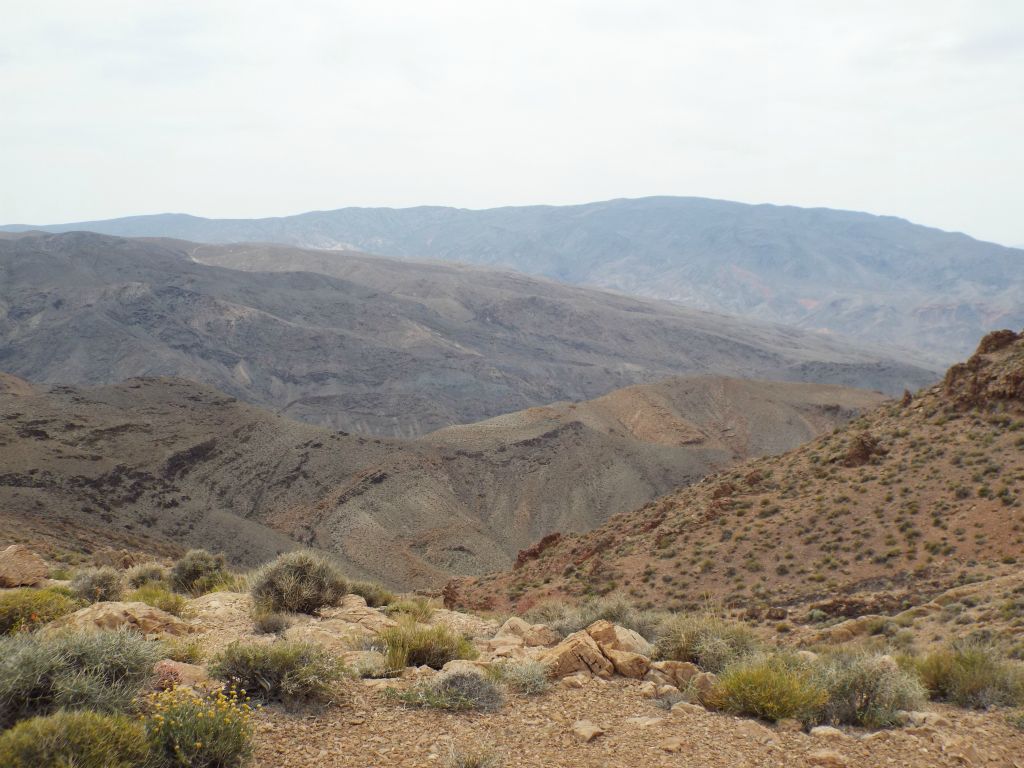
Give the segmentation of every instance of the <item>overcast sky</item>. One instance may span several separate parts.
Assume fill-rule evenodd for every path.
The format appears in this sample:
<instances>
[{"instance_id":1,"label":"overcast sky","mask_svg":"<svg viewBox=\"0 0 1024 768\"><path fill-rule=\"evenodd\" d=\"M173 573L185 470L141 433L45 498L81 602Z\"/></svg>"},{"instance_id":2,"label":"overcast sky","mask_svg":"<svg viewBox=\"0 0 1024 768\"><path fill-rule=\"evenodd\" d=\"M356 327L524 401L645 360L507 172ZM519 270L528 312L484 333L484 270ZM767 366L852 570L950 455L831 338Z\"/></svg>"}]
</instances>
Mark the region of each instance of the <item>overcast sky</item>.
<instances>
[{"instance_id":1,"label":"overcast sky","mask_svg":"<svg viewBox=\"0 0 1024 768\"><path fill-rule=\"evenodd\" d=\"M254 217L350 206L556 204L663 194L855 209L893 215L1007 244L1024 243L1024 0L772 0L572 2L559 0L366 2L137 2L0 0L0 223L51 223L170 211L217 217Z\"/></svg>"}]
</instances>

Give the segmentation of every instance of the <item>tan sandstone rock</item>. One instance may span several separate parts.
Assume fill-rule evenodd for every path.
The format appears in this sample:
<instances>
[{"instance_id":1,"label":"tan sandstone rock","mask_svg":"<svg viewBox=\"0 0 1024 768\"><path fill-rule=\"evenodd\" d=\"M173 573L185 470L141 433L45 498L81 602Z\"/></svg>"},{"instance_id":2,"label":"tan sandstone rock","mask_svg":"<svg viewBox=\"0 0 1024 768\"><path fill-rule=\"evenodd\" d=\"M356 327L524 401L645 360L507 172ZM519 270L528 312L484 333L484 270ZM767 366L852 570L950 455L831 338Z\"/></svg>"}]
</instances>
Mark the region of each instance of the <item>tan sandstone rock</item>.
<instances>
[{"instance_id":1,"label":"tan sandstone rock","mask_svg":"<svg viewBox=\"0 0 1024 768\"><path fill-rule=\"evenodd\" d=\"M47 630L70 629L114 630L124 627L138 631L147 636L162 635L183 636L195 630L187 623L171 614L140 602L97 602L48 624Z\"/></svg>"},{"instance_id":2,"label":"tan sandstone rock","mask_svg":"<svg viewBox=\"0 0 1024 768\"><path fill-rule=\"evenodd\" d=\"M165 659L155 664L154 671L161 686L165 688L173 686L189 687L199 691L211 691L222 687L221 683L213 680L202 666L176 661L169 659Z\"/></svg>"},{"instance_id":3,"label":"tan sandstone rock","mask_svg":"<svg viewBox=\"0 0 1024 768\"><path fill-rule=\"evenodd\" d=\"M599 736L603 735L607 731L588 720L578 720L572 724L572 732L582 741L586 743L592 741Z\"/></svg>"},{"instance_id":4,"label":"tan sandstone rock","mask_svg":"<svg viewBox=\"0 0 1024 768\"><path fill-rule=\"evenodd\" d=\"M611 623L605 620L598 620L586 628L586 632L602 647L641 655L649 658L653 655L654 647L637 632Z\"/></svg>"},{"instance_id":5,"label":"tan sandstone rock","mask_svg":"<svg viewBox=\"0 0 1024 768\"><path fill-rule=\"evenodd\" d=\"M26 586L36 586L45 580L48 570L46 562L37 554L23 545L10 545L0 552L0 587L8 588Z\"/></svg>"},{"instance_id":6,"label":"tan sandstone rock","mask_svg":"<svg viewBox=\"0 0 1024 768\"><path fill-rule=\"evenodd\" d=\"M604 655L594 639L584 631L579 631L568 636L556 646L546 650L536 658L547 667L549 677L560 678L581 671L586 671L604 677L610 677L614 671L614 665Z\"/></svg>"},{"instance_id":7,"label":"tan sandstone rock","mask_svg":"<svg viewBox=\"0 0 1024 768\"><path fill-rule=\"evenodd\" d=\"M556 645L561 638L556 632L546 625L542 624L530 624L518 617L514 616L508 619L498 630L491 642L499 644L503 642L507 643L510 637L520 639L522 645L529 647Z\"/></svg>"},{"instance_id":8,"label":"tan sandstone rock","mask_svg":"<svg viewBox=\"0 0 1024 768\"><path fill-rule=\"evenodd\" d=\"M847 768L849 763L846 757L842 754L834 750L818 750L807 753L807 763L812 766L821 766L821 768Z\"/></svg>"},{"instance_id":9,"label":"tan sandstone rock","mask_svg":"<svg viewBox=\"0 0 1024 768\"><path fill-rule=\"evenodd\" d=\"M689 662L668 660L652 662L651 669L667 679L655 682L671 684L682 690L686 688L692 678L700 673L699 667Z\"/></svg>"},{"instance_id":10,"label":"tan sandstone rock","mask_svg":"<svg viewBox=\"0 0 1024 768\"><path fill-rule=\"evenodd\" d=\"M643 678L648 671L650 663L648 658L640 654L617 650L607 647L602 647L604 655L612 662L615 672L624 677L638 679Z\"/></svg>"}]
</instances>

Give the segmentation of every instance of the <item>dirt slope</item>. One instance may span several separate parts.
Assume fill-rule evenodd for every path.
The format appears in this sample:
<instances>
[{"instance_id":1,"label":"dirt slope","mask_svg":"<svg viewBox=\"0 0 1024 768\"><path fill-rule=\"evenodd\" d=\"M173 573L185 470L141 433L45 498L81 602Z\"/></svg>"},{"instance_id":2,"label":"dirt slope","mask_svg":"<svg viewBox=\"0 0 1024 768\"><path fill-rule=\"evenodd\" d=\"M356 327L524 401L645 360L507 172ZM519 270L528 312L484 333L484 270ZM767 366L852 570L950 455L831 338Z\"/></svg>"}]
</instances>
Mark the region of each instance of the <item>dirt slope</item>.
<instances>
[{"instance_id":1,"label":"dirt slope","mask_svg":"<svg viewBox=\"0 0 1024 768\"><path fill-rule=\"evenodd\" d=\"M529 559L513 571L451 585L464 604L500 606L514 601L521 608L552 596L621 590L663 607L694 606L706 597L735 606L781 605L854 596L871 590L929 594L961 581L1018 570L1024 549L1024 336L1002 330L986 337L968 362L951 367L943 383L902 401L883 405L836 431L780 456L747 462L614 519L592 532L532 549Z\"/></svg>"},{"instance_id":2,"label":"dirt slope","mask_svg":"<svg viewBox=\"0 0 1024 768\"><path fill-rule=\"evenodd\" d=\"M136 379L104 388L0 391L0 534L30 541L30 531L58 546L96 548L110 539L114 545L145 548L201 545L225 550L238 563L256 563L283 549L303 544L334 552L351 572L405 588L442 585L451 574L478 574L511 565L518 550L552 531L582 532L677 487L744 458L793 447L883 399L876 393L817 385L739 381L709 377L683 378L626 389L590 402L557 404L436 432L417 440L379 439L339 432L287 419L201 385L178 379Z\"/></svg>"}]
</instances>

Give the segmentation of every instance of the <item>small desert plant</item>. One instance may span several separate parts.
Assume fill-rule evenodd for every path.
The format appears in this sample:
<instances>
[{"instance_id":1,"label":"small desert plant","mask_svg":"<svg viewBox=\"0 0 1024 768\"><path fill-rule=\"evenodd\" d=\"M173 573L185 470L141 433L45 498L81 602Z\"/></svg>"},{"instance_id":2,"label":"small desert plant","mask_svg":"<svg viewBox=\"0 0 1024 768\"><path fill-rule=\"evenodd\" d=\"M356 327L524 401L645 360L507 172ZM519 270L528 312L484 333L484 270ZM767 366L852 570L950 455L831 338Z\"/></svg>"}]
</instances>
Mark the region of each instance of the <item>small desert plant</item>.
<instances>
[{"instance_id":1,"label":"small desert plant","mask_svg":"<svg viewBox=\"0 0 1024 768\"><path fill-rule=\"evenodd\" d=\"M748 715L772 721L788 718L811 721L827 698L827 692L814 678L813 672L808 665L793 657L776 654L752 656L735 661L722 671L715 686L705 698L704 703L713 708L739 715Z\"/></svg>"},{"instance_id":2,"label":"small desert plant","mask_svg":"<svg viewBox=\"0 0 1024 768\"><path fill-rule=\"evenodd\" d=\"M158 644L148 642L138 633L121 630L113 632L67 632L46 636L23 634L0 638L0 729L25 718L49 714L61 708L86 708L106 712L130 710L134 698L152 676L154 663L161 657Z\"/></svg>"},{"instance_id":3,"label":"small desert plant","mask_svg":"<svg viewBox=\"0 0 1024 768\"><path fill-rule=\"evenodd\" d=\"M545 665L539 662L531 660L523 661L508 661L498 662L488 667L486 671L487 675L496 681L504 683L509 689L515 692L530 695L543 693L549 689L550 685Z\"/></svg>"},{"instance_id":4,"label":"small desert plant","mask_svg":"<svg viewBox=\"0 0 1024 768\"><path fill-rule=\"evenodd\" d=\"M184 614L188 601L181 595L171 591L161 584L156 582L146 582L140 587L128 593L125 599L129 601L138 601L180 617Z\"/></svg>"},{"instance_id":5,"label":"small desert plant","mask_svg":"<svg viewBox=\"0 0 1024 768\"><path fill-rule=\"evenodd\" d=\"M311 552L297 551L283 554L259 570L251 579L251 592L257 605L264 609L274 611L286 611L312 614L322 607L338 604L347 592L347 582L337 567L321 555Z\"/></svg>"},{"instance_id":6,"label":"small desert plant","mask_svg":"<svg viewBox=\"0 0 1024 768\"><path fill-rule=\"evenodd\" d=\"M54 714L24 720L0 735L0 764L6 768L135 768L147 764L148 750L145 733L141 723L122 715L106 715L89 711L62 711Z\"/></svg>"},{"instance_id":7,"label":"small desert plant","mask_svg":"<svg viewBox=\"0 0 1024 768\"><path fill-rule=\"evenodd\" d=\"M720 672L727 666L759 650L759 642L751 629L741 623L726 620L709 613L678 615L665 623L656 645L658 658L691 662L710 672Z\"/></svg>"},{"instance_id":8,"label":"small desert plant","mask_svg":"<svg viewBox=\"0 0 1024 768\"><path fill-rule=\"evenodd\" d=\"M1018 730L1024 731L1024 709L1017 709L1008 713L1006 717L1008 724Z\"/></svg>"},{"instance_id":9,"label":"small desert plant","mask_svg":"<svg viewBox=\"0 0 1024 768\"><path fill-rule=\"evenodd\" d=\"M364 598L368 606L373 607L380 607L385 606L395 601L396 595L382 586L374 582L362 581L356 581L350 583L348 588L350 593L358 595Z\"/></svg>"},{"instance_id":10,"label":"small desert plant","mask_svg":"<svg viewBox=\"0 0 1024 768\"><path fill-rule=\"evenodd\" d=\"M0 592L0 635L26 630L30 630L81 608L84 603L73 598L61 591L53 589L41 589L23 588Z\"/></svg>"},{"instance_id":11,"label":"small desert plant","mask_svg":"<svg viewBox=\"0 0 1024 768\"><path fill-rule=\"evenodd\" d=\"M163 644L164 654L166 658L179 662L197 664L203 660L205 653L203 643L200 639L196 638L187 639L183 638L166 640Z\"/></svg>"},{"instance_id":12,"label":"small desert plant","mask_svg":"<svg viewBox=\"0 0 1024 768\"><path fill-rule=\"evenodd\" d=\"M113 601L121 600L124 594L125 586L125 581L123 573L111 567L102 567L80 571L71 582L71 590L77 597L90 602Z\"/></svg>"},{"instance_id":13,"label":"small desert plant","mask_svg":"<svg viewBox=\"0 0 1024 768\"><path fill-rule=\"evenodd\" d=\"M429 599L421 596L415 596L415 597L394 601L387 606L387 613L410 617L417 622L424 623L430 620L435 610Z\"/></svg>"},{"instance_id":14,"label":"small desert plant","mask_svg":"<svg viewBox=\"0 0 1024 768\"><path fill-rule=\"evenodd\" d=\"M168 579L169 575L169 570L160 563L144 563L130 568L127 573L127 579L130 587L137 589L148 583L160 583Z\"/></svg>"},{"instance_id":15,"label":"small desert plant","mask_svg":"<svg viewBox=\"0 0 1024 768\"><path fill-rule=\"evenodd\" d=\"M282 641L267 645L234 642L217 655L210 666L210 673L214 676L234 684L254 698L267 702L281 702L290 705L323 700L329 697L332 684L343 677L345 669L341 662L321 647L311 643Z\"/></svg>"},{"instance_id":16,"label":"small desert plant","mask_svg":"<svg viewBox=\"0 0 1024 768\"><path fill-rule=\"evenodd\" d=\"M425 627L408 618L402 620L395 626L384 629L379 636L385 647L386 667L391 670L399 670L409 666L420 666L425 665L435 669L441 669L447 662L457 659L468 659L475 658L477 653L471 642L443 625Z\"/></svg>"},{"instance_id":17,"label":"small desert plant","mask_svg":"<svg viewBox=\"0 0 1024 768\"><path fill-rule=\"evenodd\" d=\"M178 592L194 595L201 595L214 590L231 578L227 571L225 557L221 554L214 555L202 549L195 549L189 551L175 563L170 572L171 587Z\"/></svg>"},{"instance_id":18,"label":"small desert plant","mask_svg":"<svg viewBox=\"0 0 1024 768\"><path fill-rule=\"evenodd\" d=\"M585 628L594 622L603 619L635 631L649 640L654 640L659 633L659 629L669 616L667 613L640 609L628 598L622 595L615 594L587 600L580 604L574 604L558 601L554 601L542 604L528 612L524 617L527 621L545 624L563 636L567 635Z\"/></svg>"},{"instance_id":19,"label":"small desert plant","mask_svg":"<svg viewBox=\"0 0 1024 768\"><path fill-rule=\"evenodd\" d=\"M290 625L291 621L288 616L283 613L256 608L253 613L253 617L254 631L258 634L272 634L279 635L284 633Z\"/></svg>"},{"instance_id":20,"label":"small desert plant","mask_svg":"<svg viewBox=\"0 0 1024 768\"><path fill-rule=\"evenodd\" d=\"M958 644L931 652L915 660L914 666L930 696L935 699L948 701L966 708L986 708L993 705L1010 706L1024 704L1024 666L1004 658L993 648L982 644Z\"/></svg>"},{"instance_id":21,"label":"small desert plant","mask_svg":"<svg viewBox=\"0 0 1024 768\"><path fill-rule=\"evenodd\" d=\"M463 747L457 747L453 745L444 763L445 768L502 768L504 762L499 754L488 748L475 746Z\"/></svg>"},{"instance_id":22,"label":"small desert plant","mask_svg":"<svg viewBox=\"0 0 1024 768\"><path fill-rule=\"evenodd\" d=\"M180 766L195 768L236 768L245 764L252 752L252 711L243 694L234 689L211 695L201 695L189 689L173 688L149 696L146 702L147 717L145 721L145 729L151 752L149 766L156 768L174 768Z\"/></svg>"},{"instance_id":23,"label":"small desert plant","mask_svg":"<svg viewBox=\"0 0 1024 768\"><path fill-rule=\"evenodd\" d=\"M918 679L900 668L891 657L867 653L841 652L824 657L816 664L816 680L829 694L818 716L819 722L864 726L870 728L880 728L895 725L898 711L920 709L926 699L925 690Z\"/></svg>"},{"instance_id":24,"label":"small desert plant","mask_svg":"<svg viewBox=\"0 0 1024 768\"><path fill-rule=\"evenodd\" d=\"M433 680L422 682L405 691L397 693L397 697L405 703L414 706L436 708L450 710L469 710L492 711L499 709L502 705L504 700L501 690L490 680L482 674L465 671L455 671L441 674Z\"/></svg>"}]
</instances>

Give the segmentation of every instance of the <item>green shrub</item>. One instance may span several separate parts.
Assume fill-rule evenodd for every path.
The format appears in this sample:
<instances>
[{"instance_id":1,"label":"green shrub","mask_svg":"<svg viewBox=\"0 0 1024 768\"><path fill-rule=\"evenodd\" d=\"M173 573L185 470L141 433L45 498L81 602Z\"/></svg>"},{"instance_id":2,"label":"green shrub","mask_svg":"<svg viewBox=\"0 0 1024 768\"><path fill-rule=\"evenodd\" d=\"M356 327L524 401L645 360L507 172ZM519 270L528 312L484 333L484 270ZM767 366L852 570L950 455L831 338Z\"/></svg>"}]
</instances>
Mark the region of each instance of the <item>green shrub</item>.
<instances>
[{"instance_id":1,"label":"green shrub","mask_svg":"<svg viewBox=\"0 0 1024 768\"><path fill-rule=\"evenodd\" d=\"M746 715L772 721L788 718L811 722L827 698L826 690L815 680L813 672L809 666L792 657L776 654L747 657L734 662L722 671L715 686L705 698L704 703L713 708L739 715Z\"/></svg>"},{"instance_id":2,"label":"green shrub","mask_svg":"<svg viewBox=\"0 0 1024 768\"><path fill-rule=\"evenodd\" d=\"M816 666L816 678L829 694L817 719L821 722L879 728L895 725L898 711L920 709L926 699L925 690L918 679L900 668L891 657L865 653L836 653L822 658Z\"/></svg>"},{"instance_id":3,"label":"green shrub","mask_svg":"<svg viewBox=\"0 0 1024 768\"><path fill-rule=\"evenodd\" d=\"M177 768L185 765L191 768L237 768L245 764L252 753L252 736L251 709L241 694L235 691L206 696L185 688L173 688L148 697L145 729L151 754L147 768Z\"/></svg>"},{"instance_id":4,"label":"green shrub","mask_svg":"<svg viewBox=\"0 0 1024 768\"><path fill-rule=\"evenodd\" d=\"M609 595L602 597L589 599L579 604L572 604L560 601L555 601L542 604L526 613L524 619L533 623L542 623L564 636L585 628L594 622L602 619L636 631L650 641L658 636L660 627L668 619L669 613L639 609L633 601L622 595Z\"/></svg>"},{"instance_id":5,"label":"green shrub","mask_svg":"<svg viewBox=\"0 0 1024 768\"><path fill-rule=\"evenodd\" d=\"M100 567L102 568L87 569L78 573L72 581L71 590L77 597L90 602L117 601L122 599L125 589L124 573L111 567Z\"/></svg>"},{"instance_id":6,"label":"green shrub","mask_svg":"<svg viewBox=\"0 0 1024 768\"><path fill-rule=\"evenodd\" d=\"M338 604L347 592L347 582L337 567L322 556L313 552L297 551L283 554L259 570L252 578L251 593L258 606L270 611L286 611L312 614L322 607Z\"/></svg>"},{"instance_id":7,"label":"green shrub","mask_svg":"<svg viewBox=\"0 0 1024 768\"><path fill-rule=\"evenodd\" d=\"M407 690L396 694L399 699L408 705L460 711L465 710L495 711L502 706L504 698L500 689L484 675L473 672L456 671L443 674L432 680L420 683Z\"/></svg>"},{"instance_id":8,"label":"green shrub","mask_svg":"<svg viewBox=\"0 0 1024 768\"><path fill-rule=\"evenodd\" d=\"M396 595L377 583L365 581L356 581L350 583L348 588L350 593L358 595L364 598L368 606L373 607L380 607L385 606L395 601Z\"/></svg>"},{"instance_id":9,"label":"green shrub","mask_svg":"<svg viewBox=\"0 0 1024 768\"><path fill-rule=\"evenodd\" d=\"M258 634L283 634L288 628L291 622L289 618L284 614L278 612L263 610L257 608L253 614L254 631Z\"/></svg>"},{"instance_id":10,"label":"green shrub","mask_svg":"<svg viewBox=\"0 0 1024 768\"><path fill-rule=\"evenodd\" d=\"M85 604L55 589L42 589L22 588L0 592L0 634L6 634L35 628L76 610Z\"/></svg>"},{"instance_id":11,"label":"green shrub","mask_svg":"<svg viewBox=\"0 0 1024 768\"><path fill-rule=\"evenodd\" d=\"M200 595L213 591L231 578L226 569L226 561L223 554L214 555L202 549L195 549L189 551L175 563L170 572L170 580L173 590L192 595Z\"/></svg>"},{"instance_id":12,"label":"green shrub","mask_svg":"<svg viewBox=\"0 0 1024 768\"><path fill-rule=\"evenodd\" d=\"M503 683L511 690L515 692L530 695L534 695L546 692L550 686L546 665L532 660L523 661L505 661L497 662L489 666L486 671L487 675L497 682Z\"/></svg>"},{"instance_id":13,"label":"green shrub","mask_svg":"<svg viewBox=\"0 0 1024 768\"><path fill-rule=\"evenodd\" d=\"M282 640L269 644L248 644L234 642L217 655L210 666L210 673L214 676L234 684L254 698L267 702L282 702L290 706L329 698L332 684L343 677L345 669L340 661L315 644Z\"/></svg>"},{"instance_id":14,"label":"green shrub","mask_svg":"<svg viewBox=\"0 0 1024 768\"><path fill-rule=\"evenodd\" d=\"M720 618L709 613L678 615L665 623L656 644L656 654L662 659L693 662L706 671L717 673L739 660L756 652L760 645L753 631L745 625Z\"/></svg>"},{"instance_id":15,"label":"green shrub","mask_svg":"<svg viewBox=\"0 0 1024 768\"><path fill-rule=\"evenodd\" d=\"M6 768L136 768L147 764L148 752L146 737L142 724L122 715L106 715L88 711L63 712L27 719L0 735L0 764Z\"/></svg>"},{"instance_id":16,"label":"green shrub","mask_svg":"<svg viewBox=\"0 0 1024 768\"><path fill-rule=\"evenodd\" d=\"M386 609L389 615L396 615L409 617L417 622L424 623L428 622L433 615L435 608L428 598L420 596L414 597L391 602Z\"/></svg>"},{"instance_id":17,"label":"green shrub","mask_svg":"<svg viewBox=\"0 0 1024 768\"><path fill-rule=\"evenodd\" d=\"M38 715L46 715L63 708L86 708L106 712L130 710L134 698L152 676L154 663L160 658L159 644L147 642L139 633L121 630L114 632L68 632L45 636L22 634L0 638L0 728L8 727L19 720Z\"/></svg>"},{"instance_id":18,"label":"green shrub","mask_svg":"<svg viewBox=\"0 0 1024 768\"><path fill-rule=\"evenodd\" d=\"M133 567L127 571L127 578L129 586L135 590L149 583L161 583L169 579L169 572L167 568L158 563L145 563Z\"/></svg>"},{"instance_id":19,"label":"green shrub","mask_svg":"<svg viewBox=\"0 0 1024 768\"><path fill-rule=\"evenodd\" d=\"M1018 663L1007 660L991 647L977 644L960 644L928 653L915 661L915 668L930 696L935 699L948 701L963 707L983 709L993 705L1010 706L1024 704L1024 667Z\"/></svg>"},{"instance_id":20,"label":"green shrub","mask_svg":"<svg viewBox=\"0 0 1024 768\"><path fill-rule=\"evenodd\" d=\"M444 625L427 627L418 624L409 617L399 621L397 626L387 628L381 632L380 638L385 646L385 655L386 665L389 670L400 670L409 666L420 666L425 665L435 669L441 669L447 662L457 659L471 659L476 657L477 651L470 642Z\"/></svg>"},{"instance_id":21,"label":"green shrub","mask_svg":"<svg viewBox=\"0 0 1024 768\"><path fill-rule=\"evenodd\" d=\"M161 584L156 582L146 582L140 587L128 593L125 599L131 601L138 601L180 617L184 614L187 606L187 600L181 595L171 591Z\"/></svg>"}]
</instances>

